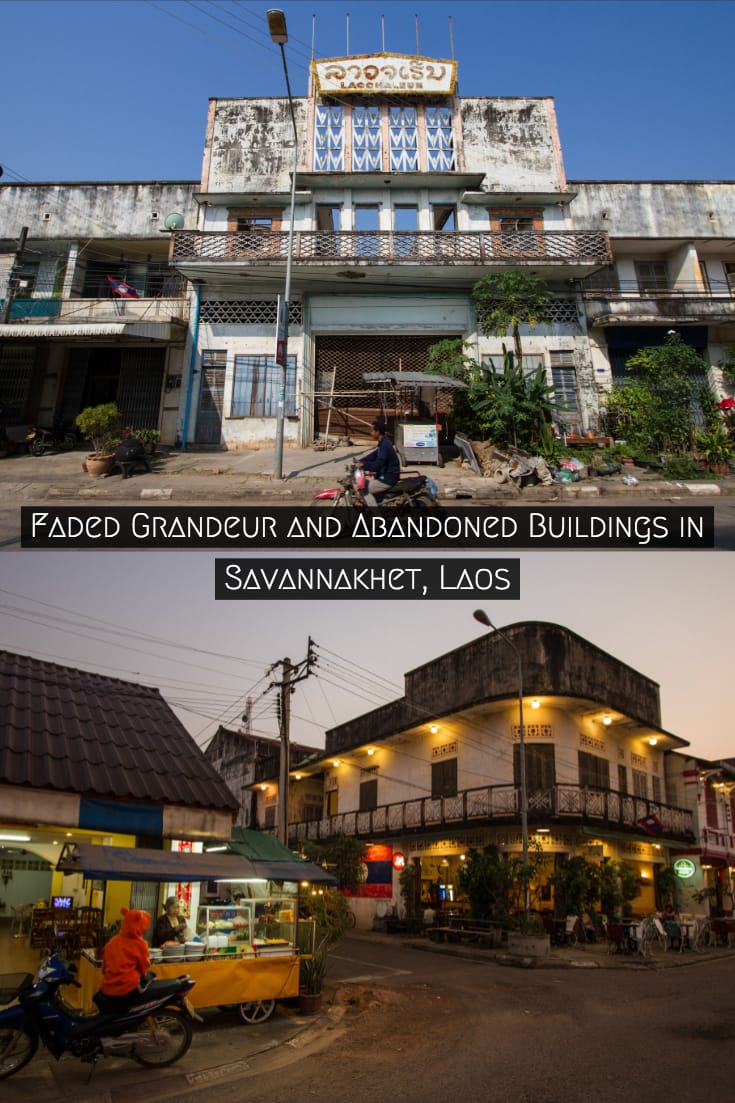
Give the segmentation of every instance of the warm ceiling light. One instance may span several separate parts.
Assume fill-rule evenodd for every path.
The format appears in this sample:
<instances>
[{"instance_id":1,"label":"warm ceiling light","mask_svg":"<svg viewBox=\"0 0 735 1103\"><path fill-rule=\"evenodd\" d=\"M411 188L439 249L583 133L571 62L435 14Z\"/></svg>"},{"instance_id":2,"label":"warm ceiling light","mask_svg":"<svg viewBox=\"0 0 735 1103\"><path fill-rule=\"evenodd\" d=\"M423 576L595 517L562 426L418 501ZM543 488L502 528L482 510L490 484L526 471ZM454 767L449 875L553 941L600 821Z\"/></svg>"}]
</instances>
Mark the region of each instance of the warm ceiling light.
<instances>
[{"instance_id":1,"label":"warm ceiling light","mask_svg":"<svg viewBox=\"0 0 735 1103\"><path fill-rule=\"evenodd\" d=\"M433 734L437 734L439 731L439 725L437 724L432 724L430 727L430 732Z\"/></svg>"},{"instance_id":2,"label":"warm ceiling light","mask_svg":"<svg viewBox=\"0 0 735 1103\"><path fill-rule=\"evenodd\" d=\"M260 787L261 791L265 792L267 789L267 785L265 784L261 784Z\"/></svg>"},{"instance_id":3,"label":"warm ceiling light","mask_svg":"<svg viewBox=\"0 0 735 1103\"><path fill-rule=\"evenodd\" d=\"M332 764L335 768L340 766L340 760L338 759L334 759L336 760L332 760Z\"/></svg>"},{"instance_id":4,"label":"warm ceiling light","mask_svg":"<svg viewBox=\"0 0 735 1103\"><path fill-rule=\"evenodd\" d=\"M373 756L375 753L375 748L371 747L370 746L367 750L368 757L369 756Z\"/></svg>"},{"instance_id":5,"label":"warm ceiling light","mask_svg":"<svg viewBox=\"0 0 735 1103\"><path fill-rule=\"evenodd\" d=\"M295 773L294 777L296 781L300 781L302 778L304 776L300 773Z\"/></svg>"},{"instance_id":6,"label":"warm ceiling light","mask_svg":"<svg viewBox=\"0 0 735 1103\"><path fill-rule=\"evenodd\" d=\"M531 708L534 709L539 709L540 707L540 701L537 699L533 699L531 702Z\"/></svg>"},{"instance_id":7,"label":"warm ceiling light","mask_svg":"<svg viewBox=\"0 0 735 1103\"><path fill-rule=\"evenodd\" d=\"M72 837L73 832L67 832L66 835L66 837Z\"/></svg>"},{"instance_id":8,"label":"warm ceiling light","mask_svg":"<svg viewBox=\"0 0 735 1103\"><path fill-rule=\"evenodd\" d=\"M538 828L537 831L538 834L546 834L550 833L550 829L548 828Z\"/></svg>"},{"instance_id":9,"label":"warm ceiling light","mask_svg":"<svg viewBox=\"0 0 735 1103\"><path fill-rule=\"evenodd\" d=\"M607 714L602 717L602 722L605 726L609 726L612 722L612 718Z\"/></svg>"},{"instance_id":10,"label":"warm ceiling light","mask_svg":"<svg viewBox=\"0 0 735 1103\"><path fill-rule=\"evenodd\" d=\"M651 737L648 741L649 745L652 746L656 746L659 740L655 737Z\"/></svg>"}]
</instances>

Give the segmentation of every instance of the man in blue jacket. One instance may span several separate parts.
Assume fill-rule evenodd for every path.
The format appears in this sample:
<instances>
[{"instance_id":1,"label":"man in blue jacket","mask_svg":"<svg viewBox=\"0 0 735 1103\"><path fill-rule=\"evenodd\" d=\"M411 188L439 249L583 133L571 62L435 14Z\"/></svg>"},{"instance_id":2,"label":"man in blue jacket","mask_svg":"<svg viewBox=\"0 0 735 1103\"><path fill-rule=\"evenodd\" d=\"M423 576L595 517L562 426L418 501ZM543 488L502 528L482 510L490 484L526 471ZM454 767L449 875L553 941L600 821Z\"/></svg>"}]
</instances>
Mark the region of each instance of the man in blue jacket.
<instances>
[{"instance_id":1,"label":"man in blue jacket","mask_svg":"<svg viewBox=\"0 0 735 1103\"><path fill-rule=\"evenodd\" d=\"M357 461L369 478L365 495L365 504L373 508L377 506L377 498L397 483L400 477L400 461L394 446L385 434L385 425L381 420L376 420L371 427L371 435L377 442L377 448Z\"/></svg>"}]
</instances>

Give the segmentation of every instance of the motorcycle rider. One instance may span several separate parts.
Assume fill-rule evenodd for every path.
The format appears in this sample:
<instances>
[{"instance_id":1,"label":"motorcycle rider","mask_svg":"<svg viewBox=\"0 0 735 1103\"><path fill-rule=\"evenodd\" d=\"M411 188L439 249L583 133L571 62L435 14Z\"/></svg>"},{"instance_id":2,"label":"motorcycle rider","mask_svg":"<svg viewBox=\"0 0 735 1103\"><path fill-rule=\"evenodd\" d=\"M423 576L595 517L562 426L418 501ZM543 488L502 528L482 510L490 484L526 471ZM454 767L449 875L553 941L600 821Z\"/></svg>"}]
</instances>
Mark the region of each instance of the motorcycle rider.
<instances>
[{"instance_id":1,"label":"motorcycle rider","mask_svg":"<svg viewBox=\"0 0 735 1103\"><path fill-rule=\"evenodd\" d=\"M140 993L143 989L140 983L150 968L150 961L148 945L143 937L151 922L151 915L143 910L122 908L121 913L123 917L120 931L105 946L103 952L102 979L100 991L104 999L96 1001L101 1010L113 1010L117 999Z\"/></svg>"},{"instance_id":2,"label":"motorcycle rider","mask_svg":"<svg viewBox=\"0 0 735 1103\"><path fill-rule=\"evenodd\" d=\"M358 466L364 469L369 478L364 499L367 506L373 508L377 507L377 498L397 483L400 477L400 460L392 443L385 434L386 424L378 418L372 423L371 435L378 445L373 451L357 460Z\"/></svg>"}]
</instances>

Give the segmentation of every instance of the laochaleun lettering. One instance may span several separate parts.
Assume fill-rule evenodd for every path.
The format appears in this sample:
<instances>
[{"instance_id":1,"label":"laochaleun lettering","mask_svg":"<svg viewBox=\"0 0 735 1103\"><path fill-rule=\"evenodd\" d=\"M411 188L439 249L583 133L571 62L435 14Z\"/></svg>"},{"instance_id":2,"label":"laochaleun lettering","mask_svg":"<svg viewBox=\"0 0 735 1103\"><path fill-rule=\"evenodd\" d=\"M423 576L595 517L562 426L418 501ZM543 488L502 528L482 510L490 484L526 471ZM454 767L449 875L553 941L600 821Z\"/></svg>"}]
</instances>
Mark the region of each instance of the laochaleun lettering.
<instances>
[{"instance_id":1,"label":"laochaleun lettering","mask_svg":"<svg viewBox=\"0 0 735 1103\"><path fill-rule=\"evenodd\" d=\"M602 516L592 513L571 516L557 515L552 512L543 513L532 511L529 516L529 534L532 539L550 539L562 541L605 540L609 541L622 540L644 546L656 540L665 540L671 535L667 521L664 516L635 514Z\"/></svg>"}]
</instances>

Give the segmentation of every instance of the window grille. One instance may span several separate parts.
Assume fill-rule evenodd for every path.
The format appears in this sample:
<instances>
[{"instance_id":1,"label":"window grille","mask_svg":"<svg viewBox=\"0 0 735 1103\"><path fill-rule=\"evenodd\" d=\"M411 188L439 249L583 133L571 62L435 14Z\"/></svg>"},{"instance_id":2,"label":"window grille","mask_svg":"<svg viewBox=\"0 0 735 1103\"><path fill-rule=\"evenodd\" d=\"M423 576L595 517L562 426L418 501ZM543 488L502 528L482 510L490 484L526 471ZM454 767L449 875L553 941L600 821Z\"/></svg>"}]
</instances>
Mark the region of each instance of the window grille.
<instances>
[{"instance_id":1,"label":"window grille","mask_svg":"<svg viewBox=\"0 0 735 1103\"><path fill-rule=\"evenodd\" d=\"M556 403L566 413L578 413L579 407L576 373L573 354L565 352L555 352L550 353L552 381Z\"/></svg>"},{"instance_id":2,"label":"window grille","mask_svg":"<svg viewBox=\"0 0 735 1103\"><path fill-rule=\"evenodd\" d=\"M205 323L218 323L242 325L275 325L277 320L277 300L259 301L238 301L204 300L201 305L200 322ZM300 326L302 322L302 305L300 301L289 302L289 325Z\"/></svg>"},{"instance_id":3,"label":"window grille","mask_svg":"<svg viewBox=\"0 0 735 1103\"><path fill-rule=\"evenodd\" d=\"M577 305L574 299L552 298L547 305L547 310L552 324L560 324L579 325L579 321Z\"/></svg>"},{"instance_id":4,"label":"window grille","mask_svg":"<svg viewBox=\"0 0 735 1103\"><path fill-rule=\"evenodd\" d=\"M231 418L250 417L275 417L276 413L281 380L281 370L272 356L235 355L232 400L230 414ZM287 417L296 415L296 357L291 355L287 358L286 375L285 413Z\"/></svg>"},{"instance_id":5,"label":"window grille","mask_svg":"<svg viewBox=\"0 0 735 1103\"><path fill-rule=\"evenodd\" d=\"M314 167L316 171L344 171L344 114L342 106L326 105L318 105L316 109L315 124Z\"/></svg>"},{"instance_id":6,"label":"window grille","mask_svg":"<svg viewBox=\"0 0 735 1103\"><path fill-rule=\"evenodd\" d=\"M415 107L391 107L389 116L390 122L390 169L397 172L410 171L417 171L419 167L418 146L417 111Z\"/></svg>"},{"instance_id":7,"label":"window grille","mask_svg":"<svg viewBox=\"0 0 735 1103\"><path fill-rule=\"evenodd\" d=\"M429 171L453 171L456 167L452 129L451 110L445 106L426 106L425 111L427 142L428 166Z\"/></svg>"},{"instance_id":8,"label":"window grille","mask_svg":"<svg viewBox=\"0 0 735 1103\"><path fill-rule=\"evenodd\" d=\"M352 115L352 170L357 172L380 171L382 167L381 134L381 125L380 106L376 104L368 105L354 105Z\"/></svg>"}]
</instances>

